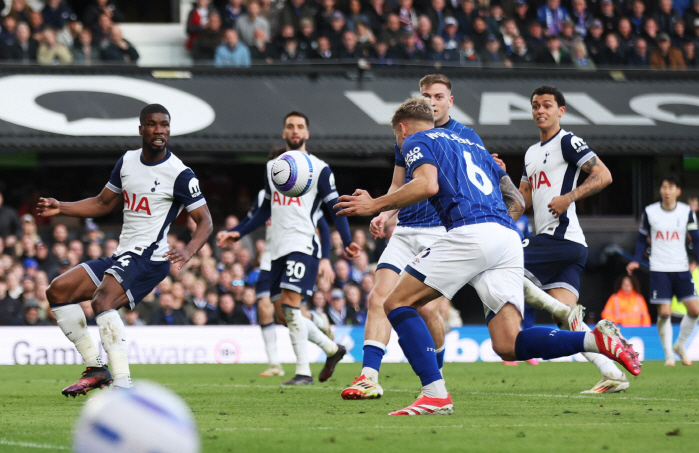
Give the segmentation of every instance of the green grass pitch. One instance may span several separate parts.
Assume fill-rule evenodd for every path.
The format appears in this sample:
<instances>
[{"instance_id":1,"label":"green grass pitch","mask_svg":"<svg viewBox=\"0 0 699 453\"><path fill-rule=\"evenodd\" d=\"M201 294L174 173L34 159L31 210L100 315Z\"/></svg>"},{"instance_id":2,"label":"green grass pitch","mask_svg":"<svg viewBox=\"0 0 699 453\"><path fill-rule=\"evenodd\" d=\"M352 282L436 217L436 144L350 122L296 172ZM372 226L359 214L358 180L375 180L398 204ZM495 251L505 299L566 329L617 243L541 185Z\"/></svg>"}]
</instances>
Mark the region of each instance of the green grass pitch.
<instances>
[{"instance_id":1,"label":"green grass pitch","mask_svg":"<svg viewBox=\"0 0 699 453\"><path fill-rule=\"evenodd\" d=\"M203 452L466 452L596 452L644 452L693 451L699 443L699 383L697 367L664 368L662 362L646 362L641 376L634 378L628 392L610 395L579 395L580 391L590 388L600 379L594 366L581 363L548 363L507 367L497 363L446 364L444 371L456 408L452 416L388 417L387 412L409 405L417 395L419 383L408 364L385 364L382 368L382 382L386 392L382 399L367 401L343 401L339 394L359 370L360 364L340 364L331 380L308 387L279 388L282 378L258 378L262 365L132 365L133 379L148 379L165 385L183 397L192 409L200 430ZM67 399L60 394L62 388L78 379L82 366L0 366L0 453L70 451L72 427L86 398ZM312 369L317 376L321 365L315 364ZM286 365L287 374L294 366Z\"/></svg>"}]
</instances>

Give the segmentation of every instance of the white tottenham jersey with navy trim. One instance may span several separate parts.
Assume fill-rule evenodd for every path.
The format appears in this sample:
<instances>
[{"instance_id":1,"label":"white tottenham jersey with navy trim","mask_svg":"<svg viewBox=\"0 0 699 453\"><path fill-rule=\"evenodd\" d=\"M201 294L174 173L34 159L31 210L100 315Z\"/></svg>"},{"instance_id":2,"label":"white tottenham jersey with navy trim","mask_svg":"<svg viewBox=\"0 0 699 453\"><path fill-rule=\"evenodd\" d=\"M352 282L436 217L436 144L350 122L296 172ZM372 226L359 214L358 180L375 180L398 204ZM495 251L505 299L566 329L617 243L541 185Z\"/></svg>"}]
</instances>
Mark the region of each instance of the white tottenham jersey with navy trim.
<instances>
[{"instance_id":1,"label":"white tottenham jersey with navy trim","mask_svg":"<svg viewBox=\"0 0 699 453\"><path fill-rule=\"evenodd\" d=\"M566 194L576 188L581 166L596 155L583 140L572 133L561 129L556 135L544 143L538 143L531 146L525 154L525 164L522 181L530 183L531 188L536 234L548 234L558 238L569 240L587 246L584 235L577 217L575 203L571 203L567 211L556 219L549 210L548 205L555 197Z\"/></svg>"},{"instance_id":2,"label":"white tottenham jersey with navy trim","mask_svg":"<svg viewBox=\"0 0 699 453\"><path fill-rule=\"evenodd\" d=\"M334 176L329 166L323 161L311 154L307 154L314 172L318 172L319 176L306 194L300 197L287 197L276 190L271 180L271 169L274 161L268 162L266 167L265 188L265 198L271 201L271 215L273 232L268 234L267 248L270 252L272 261L294 252L298 252L321 258L321 251L319 239L316 233L317 222L322 216L321 204L329 201L339 196L336 190Z\"/></svg>"},{"instance_id":3,"label":"white tottenham jersey with navy trim","mask_svg":"<svg viewBox=\"0 0 699 453\"><path fill-rule=\"evenodd\" d=\"M124 194L123 225L116 256L129 252L144 256L154 261L165 261L163 255L168 251L167 234L171 224L179 214L184 206L189 212L207 203L200 190L199 182L192 170L183 164L181 160L169 151L164 159L158 162L148 163L142 160L141 149L127 152L117 162L106 187L114 192Z\"/></svg>"},{"instance_id":4,"label":"white tottenham jersey with navy trim","mask_svg":"<svg viewBox=\"0 0 699 453\"><path fill-rule=\"evenodd\" d=\"M687 204L678 201L674 210L670 211L663 209L660 201L646 207L643 214L641 226L639 232L651 238L650 270L656 272L683 272L689 270L688 259L686 248L686 240L688 231L697 230L697 218L695 214Z\"/></svg>"}]
</instances>

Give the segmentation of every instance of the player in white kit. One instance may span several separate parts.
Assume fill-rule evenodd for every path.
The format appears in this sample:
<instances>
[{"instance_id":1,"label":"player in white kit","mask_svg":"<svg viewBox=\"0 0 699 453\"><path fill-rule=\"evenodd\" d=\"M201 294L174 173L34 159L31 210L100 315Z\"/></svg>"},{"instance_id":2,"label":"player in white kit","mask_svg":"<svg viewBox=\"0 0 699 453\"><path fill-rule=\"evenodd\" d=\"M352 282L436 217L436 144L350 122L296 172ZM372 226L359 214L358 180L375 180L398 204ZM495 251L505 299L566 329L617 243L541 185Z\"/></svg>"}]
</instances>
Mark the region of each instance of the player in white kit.
<instances>
[{"instance_id":1,"label":"player in white kit","mask_svg":"<svg viewBox=\"0 0 699 453\"><path fill-rule=\"evenodd\" d=\"M320 172L317 183L302 197L287 197L276 190L271 180L271 169L273 161L267 162L265 178L265 199L255 215L241 227L229 232L221 232L217 235L219 247L235 241L261 226L271 217L275 230L279 226L279 232L272 235L268 244L272 261L270 275L270 290L271 300L275 305L277 319L286 323L297 359L296 375L283 385L306 385L314 383L309 365L306 340L310 339L308 327L300 309L303 297L312 295L317 275L331 271L329 260L323 258L323 252L316 233L317 222L322 216L321 203L325 203L331 212L336 227L342 238L347 256L352 257L360 251L359 246L352 242L348 221L341 217L336 217L333 207L338 197L333 173L327 164L309 153L314 168L318 168ZM308 118L302 113L294 111L285 115L283 135L289 150L306 151L305 144L309 137ZM345 348L327 339L322 346L328 357L325 365L319 376L321 382L326 381L332 374L336 365L346 352Z\"/></svg>"},{"instance_id":2,"label":"player in white kit","mask_svg":"<svg viewBox=\"0 0 699 453\"><path fill-rule=\"evenodd\" d=\"M541 140L529 148L525 155L525 166L519 189L526 201L526 208L533 207L536 235L524 241L524 263L528 280L525 280L526 302L531 305L551 312L558 323L567 330L590 330L584 323L571 324L567 319L575 319L570 308L582 310L578 304L580 279L587 257L587 245L576 214L575 201L596 194L612 182L611 174L607 168L582 139L560 128L560 120L566 109L564 96L558 89L548 86L541 86L534 90L531 96L532 114L540 133ZM584 353L585 358L597 366L603 377L593 388L582 393L606 393L624 391L629 387L628 379L611 360L600 354ZM577 180L581 169L590 175L578 188ZM553 297L535 294L536 289L532 282Z\"/></svg>"},{"instance_id":3,"label":"player in white kit","mask_svg":"<svg viewBox=\"0 0 699 453\"><path fill-rule=\"evenodd\" d=\"M47 289L47 296L59 326L80 353L87 366L78 382L62 390L65 396L75 396L112 383L112 375L102 361L86 327L86 319L79 302L91 300L102 343L112 368L114 388L131 388L131 383L123 321L116 310L127 305L132 309L168 275L171 264L179 263L180 268L203 246L213 229L210 213L195 174L167 149L170 132L170 114L164 107L158 104L150 104L141 110L139 132L142 137L142 149L127 152L119 159L106 186L98 196L75 202L60 202L52 198L41 198L38 204L39 216L65 215L88 218L103 216L108 213L123 199L124 203L123 213L124 221L118 248L113 256L85 262L56 278ZM182 249L168 249L167 236L170 225L185 207L197 225L190 242Z\"/></svg>"},{"instance_id":4,"label":"player in white kit","mask_svg":"<svg viewBox=\"0 0 699 453\"><path fill-rule=\"evenodd\" d=\"M686 344L696 325L699 312L699 301L689 266L686 248L686 240L688 233L694 245L694 250L699 257L699 234L696 215L687 204L678 201L681 191L681 183L677 176L669 175L662 180L660 190L662 200L646 207L643 214L635 254L635 260L626 266L629 274L638 268L649 238L651 243L650 266L650 302L658 306L657 328L665 356L665 366L675 366L675 352L679 355L683 364L688 366L692 364L685 350ZM679 335L674 345L672 344L671 303L673 295L686 305L687 313L682 318Z\"/></svg>"}]
</instances>

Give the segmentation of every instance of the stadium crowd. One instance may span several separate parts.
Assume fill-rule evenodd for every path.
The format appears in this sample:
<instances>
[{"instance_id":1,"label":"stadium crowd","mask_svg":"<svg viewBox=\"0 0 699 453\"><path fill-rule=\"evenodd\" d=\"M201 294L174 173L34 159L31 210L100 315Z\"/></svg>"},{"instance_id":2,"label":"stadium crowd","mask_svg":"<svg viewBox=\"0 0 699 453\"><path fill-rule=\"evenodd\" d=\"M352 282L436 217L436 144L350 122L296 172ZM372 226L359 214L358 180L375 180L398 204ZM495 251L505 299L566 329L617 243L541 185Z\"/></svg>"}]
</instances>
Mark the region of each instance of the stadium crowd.
<instances>
[{"instance_id":1,"label":"stadium crowd","mask_svg":"<svg viewBox=\"0 0 699 453\"><path fill-rule=\"evenodd\" d=\"M543 65L590 69L601 66L670 69L699 68L696 53L699 48L699 0L218 0L196 0L187 18L185 45L197 63L228 67L245 67L255 63L274 62L299 63L366 60L376 67L396 67L408 64L444 64L505 67ZM79 19L66 0L32 1L45 7L32 9L27 0L13 0L0 26L0 59L46 64L95 63L99 61L133 63L138 59L138 52L122 35L118 23L125 19L115 0L93 0Z\"/></svg>"},{"instance_id":2,"label":"stadium crowd","mask_svg":"<svg viewBox=\"0 0 699 453\"><path fill-rule=\"evenodd\" d=\"M34 326L56 324L46 296L47 286L53 278L72 269L83 261L111 256L117 248L118 238L104 232L89 218L83 227L68 228L59 218L56 223L38 228L35 217L30 213L18 214L17 210L5 204L0 191L0 325ZM259 274L259 260L265 247L265 240L245 238L228 249L219 249L212 239L180 272L172 265L169 276L132 311L121 310L126 325L258 325L255 284ZM333 251L331 255L336 275L334 285L328 285L319 279L317 290L307 304L307 308L327 317L331 325L363 325L366 319L366 298L373 286L374 267L369 263L376 261L387 240L369 242L363 229L354 231L354 241L364 249L357 258L351 260L344 258L344 247L338 233L332 235ZM172 232L168 235L168 243L180 247L189 240L189 233L196 227L191 218L179 235ZM462 326L459 314L449 303L441 308L448 327ZM82 306L89 324L95 325L94 316L90 302L83 302ZM226 229L238 224L238 218L232 215L225 219ZM390 238L391 226L387 232Z\"/></svg>"}]
</instances>

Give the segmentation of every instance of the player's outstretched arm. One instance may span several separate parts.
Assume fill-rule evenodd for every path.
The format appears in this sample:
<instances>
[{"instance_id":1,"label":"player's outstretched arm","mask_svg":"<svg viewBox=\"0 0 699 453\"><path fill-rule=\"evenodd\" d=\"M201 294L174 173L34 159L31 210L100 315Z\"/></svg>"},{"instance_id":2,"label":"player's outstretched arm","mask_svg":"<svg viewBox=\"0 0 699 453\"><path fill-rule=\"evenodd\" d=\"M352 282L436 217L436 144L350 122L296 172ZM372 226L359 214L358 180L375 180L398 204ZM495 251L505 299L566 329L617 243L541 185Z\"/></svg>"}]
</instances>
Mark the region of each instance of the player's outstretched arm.
<instances>
[{"instance_id":1,"label":"player's outstretched arm","mask_svg":"<svg viewBox=\"0 0 699 453\"><path fill-rule=\"evenodd\" d=\"M523 196L520 192L514 185L512 181L508 175L506 175L501 177L499 184L503 200L507 207L509 216L515 221L519 219L525 210L525 200Z\"/></svg>"},{"instance_id":2,"label":"player's outstretched arm","mask_svg":"<svg viewBox=\"0 0 699 453\"><path fill-rule=\"evenodd\" d=\"M584 183L567 194L562 195L554 198L548 206L551 213L557 218L568 209L571 203L598 193L606 187L612 182L612 178L611 173L604 163L596 156L592 156L588 161L583 164L580 168L584 171L589 174Z\"/></svg>"},{"instance_id":3,"label":"player's outstretched arm","mask_svg":"<svg viewBox=\"0 0 699 453\"><path fill-rule=\"evenodd\" d=\"M52 198L40 198L37 207L38 215L42 217L47 217L61 214L73 217L90 218L104 216L113 210L121 198L121 195L105 187L98 196L89 198L75 202L62 202Z\"/></svg>"},{"instance_id":4,"label":"player's outstretched arm","mask_svg":"<svg viewBox=\"0 0 699 453\"><path fill-rule=\"evenodd\" d=\"M162 256L173 264L180 263L179 270L195 255L206 242L213 231L213 225L210 212L206 204L189 212L197 226L193 233L192 238L184 248L175 248L171 249Z\"/></svg>"}]
</instances>

